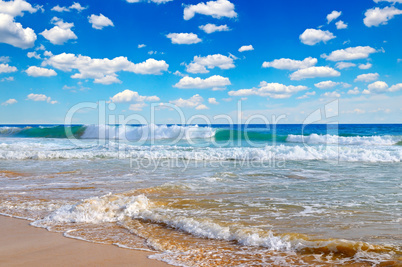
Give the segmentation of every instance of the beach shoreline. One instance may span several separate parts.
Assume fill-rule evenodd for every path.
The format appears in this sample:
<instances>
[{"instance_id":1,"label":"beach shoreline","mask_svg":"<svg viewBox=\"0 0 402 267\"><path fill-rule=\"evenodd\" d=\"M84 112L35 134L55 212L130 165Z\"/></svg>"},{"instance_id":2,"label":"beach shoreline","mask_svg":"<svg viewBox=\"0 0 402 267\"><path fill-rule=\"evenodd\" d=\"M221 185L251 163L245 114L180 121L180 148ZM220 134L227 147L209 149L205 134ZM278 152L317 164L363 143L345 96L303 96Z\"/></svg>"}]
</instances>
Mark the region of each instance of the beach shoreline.
<instances>
[{"instance_id":1,"label":"beach shoreline","mask_svg":"<svg viewBox=\"0 0 402 267\"><path fill-rule=\"evenodd\" d=\"M128 265L141 267L140 266L158 267L169 266L168 264L147 258L154 253L135 250L120 248L116 246L93 243L64 237L61 233L50 232L44 229L33 227L29 225L29 221L21 219L0 215L0 266L86 266L124 266Z\"/></svg>"}]
</instances>

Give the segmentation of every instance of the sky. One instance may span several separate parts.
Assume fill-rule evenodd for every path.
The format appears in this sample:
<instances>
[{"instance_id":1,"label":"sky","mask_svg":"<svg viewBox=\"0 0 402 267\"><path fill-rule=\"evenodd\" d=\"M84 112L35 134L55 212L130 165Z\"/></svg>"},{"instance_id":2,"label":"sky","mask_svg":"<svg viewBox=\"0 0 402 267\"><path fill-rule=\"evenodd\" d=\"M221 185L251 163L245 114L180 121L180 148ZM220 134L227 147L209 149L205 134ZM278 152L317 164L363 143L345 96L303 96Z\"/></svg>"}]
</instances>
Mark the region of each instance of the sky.
<instances>
[{"instance_id":1,"label":"sky","mask_svg":"<svg viewBox=\"0 0 402 267\"><path fill-rule=\"evenodd\" d=\"M101 105L105 105L106 123L119 122L124 118L145 118L147 123L183 123L180 113L187 123L227 123L221 116L231 116L235 123L253 122L260 123L264 122L259 116L274 120L272 116L281 117L280 123L302 123L316 110L324 110L327 103L337 103L337 113L330 120L342 123L402 123L402 0L305 0L246 0L187 1L169 0L126 0L104 1L99 0L57 1L22 0L0 1L0 124L25 124L66 123L66 115L70 115L72 123L100 123ZM318 123L327 122L324 112Z\"/></svg>"}]
</instances>

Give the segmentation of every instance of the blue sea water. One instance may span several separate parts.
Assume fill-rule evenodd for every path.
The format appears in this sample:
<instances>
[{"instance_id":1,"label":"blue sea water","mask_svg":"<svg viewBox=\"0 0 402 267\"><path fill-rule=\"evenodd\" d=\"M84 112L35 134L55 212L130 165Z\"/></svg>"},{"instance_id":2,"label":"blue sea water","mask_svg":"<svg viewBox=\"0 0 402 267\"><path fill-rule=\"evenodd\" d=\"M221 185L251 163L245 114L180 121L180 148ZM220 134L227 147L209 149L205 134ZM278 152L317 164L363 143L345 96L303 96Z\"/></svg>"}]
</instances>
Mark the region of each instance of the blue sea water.
<instances>
[{"instance_id":1,"label":"blue sea water","mask_svg":"<svg viewBox=\"0 0 402 267\"><path fill-rule=\"evenodd\" d=\"M35 226L63 232L69 237L117 245L128 248L152 250L158 253L152 257L179 266L372 266L381 265L400 266L402 257L402 124L353 125L325 125L231 125L75 125L66 127L62 125L0 125L0 213L30 219Z\"/></svg>"}]
</instances>

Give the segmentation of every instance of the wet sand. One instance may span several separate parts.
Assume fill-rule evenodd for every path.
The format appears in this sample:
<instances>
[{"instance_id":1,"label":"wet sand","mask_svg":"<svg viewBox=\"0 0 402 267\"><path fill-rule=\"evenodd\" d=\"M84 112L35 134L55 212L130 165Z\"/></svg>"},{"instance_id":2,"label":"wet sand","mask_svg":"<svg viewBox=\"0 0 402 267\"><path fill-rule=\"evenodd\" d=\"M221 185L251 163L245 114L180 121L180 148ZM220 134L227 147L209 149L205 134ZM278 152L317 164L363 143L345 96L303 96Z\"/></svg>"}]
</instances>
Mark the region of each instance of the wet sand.
<instances>
[{"instance_id":1,"label":"wet sand","mask_svg":"<svg viewBox=\"0 0 402 267\"><path fill-rule=\"evenodd\" d=\"M0 266L124 266L122 265L155 267L170 266L164 263L146 258L152 253L120 248L110 245L97 244L63 237L61 233L53 233L41 228L36 228L29 225L29 221L2 216L0 216Z\"/></svg>"}]
</instances>

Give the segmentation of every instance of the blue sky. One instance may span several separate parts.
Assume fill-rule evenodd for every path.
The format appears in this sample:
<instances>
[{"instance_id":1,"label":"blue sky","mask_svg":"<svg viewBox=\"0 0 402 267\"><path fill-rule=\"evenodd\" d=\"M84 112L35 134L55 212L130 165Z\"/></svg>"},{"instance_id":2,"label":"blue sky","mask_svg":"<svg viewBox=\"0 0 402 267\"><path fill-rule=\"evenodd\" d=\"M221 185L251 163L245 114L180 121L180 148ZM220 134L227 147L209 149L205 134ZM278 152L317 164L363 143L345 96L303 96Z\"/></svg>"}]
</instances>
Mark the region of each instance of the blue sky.
<instances>
[{"instance_id":1,"label":"blue sky","mask_svg":"<svg viewBox=\"0 0 402 267\"><path fill-rule=\"evenodd\" d=\"M243 122L256 113L266 116L286 114L281 123L302 123L308 114L334 100L339 99L339 115L336 119L342 123L402 123L402 0L369 0L345 1L341 0L277 1L250 0L246 1L222 0L213 1L143 0L89 1L40 1L28 0L0 1L0 123L64 123L66 114L71 107L83 102L107 101L116 105L110 114L128 116L135 113L150 119L150 106L165 103L179 106L187 118L193 115L205 115L214 123L224 123L213 119L215 115L226 114L236 118L236 108L241 100ZM177 112L164 108L157 108L156 123L179 123ZM74 123L98 123L97 110L85 109L74 115Z\"/></svg>"}]
</instances>

